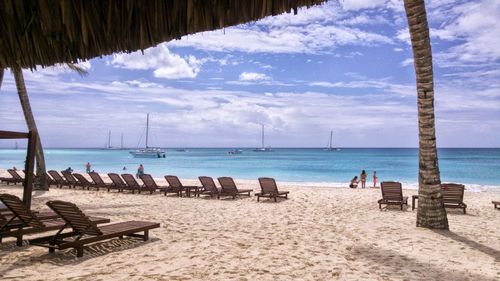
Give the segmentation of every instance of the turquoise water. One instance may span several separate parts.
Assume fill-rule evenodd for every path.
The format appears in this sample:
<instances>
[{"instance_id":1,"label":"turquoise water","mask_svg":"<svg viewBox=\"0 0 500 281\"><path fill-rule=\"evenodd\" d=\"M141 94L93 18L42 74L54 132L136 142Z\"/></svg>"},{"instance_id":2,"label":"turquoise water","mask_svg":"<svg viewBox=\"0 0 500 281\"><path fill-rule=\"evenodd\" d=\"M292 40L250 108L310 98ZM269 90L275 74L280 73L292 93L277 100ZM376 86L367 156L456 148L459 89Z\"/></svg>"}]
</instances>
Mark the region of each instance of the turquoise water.
<instances>
[{"instance_id":1,"label":"turquoise water","mask_svg":"<svg viewBox=\"0 0 500 281\"><path fill-rule=\"evenodd\" d=\"M70 166L76 171L84 171L85 162L90 162L95 171L104 173L113 172L121 173L124 166L128 168L127 172L134 173L139 164L144 164L146 172L158 177L169 174L177 175L182 178L195 178L201 175L217 176L230 176L242 179L256 179L262 176L271 176L281 181L302 182L311 182L343 186L355 175L359 175L362 169L366 169L370 182L372 173L376 169L380 181L396 180L416 187L418 172L418 149L345 149L335 152L327 152L320 149L281 148L268 153L257 153L245 148L242 155L230 155L226 152L232 149L214 148L199 148L181 152L167 148L167 157L163 159L135 159L125 150L75 149L45 149L48 169L62 170ZM482 187L500 188L500 149L439 149L439 156L442 182L457 182ZM0 149L0 168L6 169L13 166L22 167L26 150Z\"/></svg>"}]
</instances>

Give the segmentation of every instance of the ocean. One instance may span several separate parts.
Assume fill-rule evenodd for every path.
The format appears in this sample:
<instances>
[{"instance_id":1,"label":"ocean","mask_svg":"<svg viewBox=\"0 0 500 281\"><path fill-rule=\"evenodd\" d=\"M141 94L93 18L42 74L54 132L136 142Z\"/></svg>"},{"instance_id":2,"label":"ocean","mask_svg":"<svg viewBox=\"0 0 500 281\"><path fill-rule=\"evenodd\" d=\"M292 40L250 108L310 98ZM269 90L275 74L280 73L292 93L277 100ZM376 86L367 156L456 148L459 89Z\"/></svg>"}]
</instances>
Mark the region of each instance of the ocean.
<instances>
[{"instance_id":1,"label":"ocean","mask_svg":"<svg viewBox=\"0 0 500 281\"><path fill-rule=\"evenodd\" d=\"M191 148L183 152L168 148L166 158L155 159L133 158L128 150L74 149L45 149L47 169L63 170L70 167L79 172L85 171L85 163L90 162L94 171L102 173L114 172L135 174L138 164L144 164L145 172L157 177L172 174L184 178L196 178L202 175L215 177L230 176L235 178L255 180L263 176L274 177L279 181L309 183L320 186L345 187L352 177L359 174L364 169L368 174L368 184L371 184L373 171L377 171L378 181L400 181L408 188L416 188L418 180L418 148L347 148L332 152L325 151L319 148L277 148L272 152L254 152L250 149L242 149L244 153L237 155L228 155L229 148ZM473 148L441 148L438 152L442 182L453 182L466 184L469 190L500 189L500 149L496 148L477 149ZM0 168L5 169L12 167L22 168L26 153L25 149L0 149Z\"/></svg>"}]
</instances>

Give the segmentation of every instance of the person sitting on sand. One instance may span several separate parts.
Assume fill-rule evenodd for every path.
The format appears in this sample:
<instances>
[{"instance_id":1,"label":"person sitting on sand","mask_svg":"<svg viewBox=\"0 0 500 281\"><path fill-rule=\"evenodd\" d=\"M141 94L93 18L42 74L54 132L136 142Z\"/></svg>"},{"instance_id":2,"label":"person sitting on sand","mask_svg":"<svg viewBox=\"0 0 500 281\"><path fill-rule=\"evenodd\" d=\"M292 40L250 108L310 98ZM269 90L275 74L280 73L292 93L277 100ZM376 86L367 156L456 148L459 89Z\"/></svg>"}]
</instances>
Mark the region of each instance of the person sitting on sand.
<instances>
[{"instance_id":1,"label":"person sitting on sand","mask_svg":"<svg viewBox=\"0 0 500 281\"><path fill-rule=\"evenodd\" d=\"M64 172L72 173L73 171L74 170L70 167L69 167L63 171L66 171Z\"/></svg>"},{"instance_id":2,"label":"person sitting on sand","mask_svg":"<svg viewBox=\"0 0 500 281\"><path fill-rule=\"evenodd\" d=\"M143 164L140 164L140 165L137 170L136 177L136 178L140 178L143 174L144 176L144 168Z\"/></svg>"},{"instance_id":3,"label":"person sitting on sand","mask_svg":"<svg viewBox=\"0 0 500 281\"><path fill-rule=\"evenodd\" d=\"M361 187L364 188L365 188L366 181L367 175L365 170L362 170L360 177L361 181Z\"/></svg>"},{"instance_id":4,"label":"person sitting on sand","mask_svg":"<svg viewBox=\"0 0 500 281\"><path fill-rule=\"evenodd\" d=\"M373 188L376 188L377 178L376 171L374 171L373 174Z\"/></svg>"},{"instance_id":5,"label":"person sitting on sand","mask_svg":"<svg viewBox=\"0 0 500 281\"><path fill-rule=\"evenodd\" d=\"M121 169L123 170L127 170L127 167L125 166Z\"/></svg>"},{"instance_id":6,"label":"person sitting on sand","mask_svg":"<svg viewBox=\"0 0 500 281\"><path fill-rule=\"evenodd\" d=\"M358 184L358 178L356 175L351 181L349 187L352 188L357 188Z\"/></svg>"}]
</instances>

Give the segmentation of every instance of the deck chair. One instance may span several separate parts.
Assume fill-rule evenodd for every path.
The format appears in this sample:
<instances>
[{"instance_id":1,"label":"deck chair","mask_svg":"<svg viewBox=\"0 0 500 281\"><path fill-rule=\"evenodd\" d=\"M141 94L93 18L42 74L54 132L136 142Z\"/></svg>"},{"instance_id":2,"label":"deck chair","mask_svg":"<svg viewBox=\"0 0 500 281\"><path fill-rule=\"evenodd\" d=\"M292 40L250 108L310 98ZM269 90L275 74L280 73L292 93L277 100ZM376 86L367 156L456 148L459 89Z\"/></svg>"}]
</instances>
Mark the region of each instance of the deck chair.
<instances>
[{"instance_id":1,"label":"deck chair","mask_svg":"<svg viewBox=\"0 0 500 281\"><path fill-rule=\"evenodd\" d=\"M75 188L77 184L77 180L74 177L71 172L65 171L61 171L61 173L68 184L69 188Z\"/></svg>"},{"instance_id":2,"label":"deck chair","mask_svg":"<svg viewBox=\"0 0 500 281\"><path fill-rule=\"evenodd\" d=\"M261 192L260 193L256 193L255 196L257 196L257 201L259 202L260 197L263 197L274 198L275 203L277 200L277 198L283 198L287 199L287 197L289 193L289 191L278 191L277 185L274 179L270 178L263 177L258 179L261 188Z\"/></svg>"},{"instance_id":3,"label":"deck chair","mask_svg":"<svg viewBox=\"0 0 500 281\"><path fill-rule=\"evenodd\" d=\"M197 193L196 191L196 196L204 195L208 195L213 198L215 195L219 200L222 189L217 188L217 187L212 177L205 176L201 176L197 179L199 179L202 185L202 188L200 188Z\"/></svg>"},{"instance_id":4,"label":"deck chair","mask_svg":"<svg viewBox=\"0 0 500 281\"><path fill-rule=\"evenodd\" d=\"M47 183L49 187L53 185L57 185L56 181L47 173L45 173L46 179L47 179Z\"/></svg>"},{"instance_id":5,"label":"deck chair","mask_svg":"<svg viewBox=\"0 0 500 281\"><path fill-rule=\"evenodd\" d=\"M61 201L50 201L46 204L65 221L66 225L72 228L72 232L63 233L63 227L54 235L30 240L30 244L49 248L49 252L53 253L56 249L61 250L69 248L74 248L77 252L77 257L83 257L84 246L96 242L126 236L138 237L146 241L149 239L149 230L160 227L160 223L143 221L130 221L111 224L99 227L93 222L73 203ZM137 233L143 232L143 235Z\"/></svg>"},{"instance_id":6,"label":"deck chair","mask_svg":"<svg viewBox=\"0 0 500 281\"><path fill-rule=\"evenodd\" d=\"M90 190L90 188L95 188L98 192L100 187L91 182L81 174L77 173L73 173L73 175L77 181L77 184L75 185L82 187L82 189L85 189Z\"/></svg>"},{"instance_id":7,"label":"deck chair","mask_svg":"<svg viewBox=\"0 0 500 281\"><path fill-rule=\"evenodd\" d=\"M129 188L128 187L127 185L120 176L119 174L113 173L108 173L108 177L110 178L115 189L116 189L120 192L124 192L122 191ZM132 190L133 194L135 191L133 188Z\"/></svg>"},{"instance_id":8,"label":"deck chair","mask_svg":"<svg viewBox=\"0 0 500 281\"><path fill-rule=\"evenodd\" d=\"M378 200L379 208L380 209L381 209L383 204L388 205L399 205L401 206L401 210L403 210L403 205L404 205L408 206L407 199L408 201L408 197L403 197L402 190L402 186L400 182L382 182L381 185L382 199Z\"/></svg>"},{"instance_id":9,"label":"deck chair","mask_svg":"<svg viewBox=\"0 0 500 281\"><path fill-rule=\"evenodd\" d=\"M60 219L58 214L50 213L44 213L46 214L32 212L18 197L8 194L0 194L0 201L12 212L13 216L0 226L0 242L3 237L15 237L17 246L22 246L22 239L24 235L34 234L62 229L66 228L66 223ZM111 222L106 218L92 217L88 219L93 223L98 224Z\"/></svg>"},{"instance_id":10,"label":"deck chair","mask_svg":"<svg viewBox=\"0 0 500 281\"><path fill-rule=\"evenodd\" d=\"M496 207L499 206L500 206L500 201L492 201L492 205L493 204L495 209L500 209L500 207Z\"/></svg>"},{"instance_id":11,"label":"deck chair","mask_svg":"<svg viewBox=\"0 0 500 281\"><path fill-rule=\"evenodd\" d=\"M182 191L185 191L187 197L191 197L190 196L192 190L195 196L199 188L198 186L184 186L180 181L177 176L173 175L167 175L165 176L164 176L169 185L165 191L164 191L166 196L168 192L169 193L176 193L179 195L178 196L182 197Z\"/></svg>"},{"instance_id":12,"label":"deck chair","mask_svg":"<svg viewBox=\"0 0 500 281\"><path fill-rule=\"evenodd\" d=\"M121 176L125 182L127 186L127 189L132 190L137 190L139 194L140 193L142 189L142 187L136 180L132 174L121 174Z\"/></svg>"},{"instance_id":13,"label":"deck chair","mask_svg":"<svg viewBox=\"0 0 500 281\"><path fill-rule=\"evenodd\" d=\"M218 180L221 186L221 196L231 196L234 198L233 199L238 196L243 195L250 196L250 193L254 190L250 189L238 189L232 177L219 177Z\"/></svg>"},{"instance_id":14,"label":"deck chair","mask_svg":"<svg viewBox=\"0 0 500 281\"><path fill-rule=\"evenodd\" d=\"M168 188L163 186L158 186L153 177L149 174L144 174L140 176L140 178L144 184L142 188L143 191L149 191L150 193L151 194L155 192L156 190L163 191L164 191Z\"/></svg>"},{"instance_id":15,"label":"deck chair","mask_svg":"<svg viewBox=\"0 0 500 281\"><path fill-rule=\"evenodd\" d=\"M55 181L56 185L56 187L62 188L64 186L69 186L69 184L57 171L53 170L49 170L48 173L53 179Z\"/></svg>"},{"instance_id":16,"label":"deck chair","mask_svg":"<svg viewBox=\"0 0 500 281\"><path fill-rule=\"evenodd\" d=\"M443 183L445 184L441 184L441 191L443 199L443 203L445 208L459 208L463 209L463 213L466 214L466 211L467 205L463 202L465 186L461 184L447 183Z\"/></svg>"},{"instance_id":17,"label":"deck chair","mask_svg":"<svg viewBox=\"0 0 500 281\"><path fill-rule=\"evenodd\" d=\"M8 169L7 171L11 176L11 178L2 178L2 181L6 182L8 186L11 182L12 183L15 185L17 185L17 183L23 183L24 181L24 179L18 174L16 170L12 169Z\"/></svg>"},{"instance_id":18,"label":"deck chair","mask_svg":"<svg viewBox=\"0 0 500 281\"><path fill-rule=\"evenodd\" d=\"M112 183L105 183L104 181L98 173L94 172L89 172L91 173L88 173L94 183L94 186L101 188L106 188L108 192L112 189L116 189Z\"/></svg>"}]
</instances>

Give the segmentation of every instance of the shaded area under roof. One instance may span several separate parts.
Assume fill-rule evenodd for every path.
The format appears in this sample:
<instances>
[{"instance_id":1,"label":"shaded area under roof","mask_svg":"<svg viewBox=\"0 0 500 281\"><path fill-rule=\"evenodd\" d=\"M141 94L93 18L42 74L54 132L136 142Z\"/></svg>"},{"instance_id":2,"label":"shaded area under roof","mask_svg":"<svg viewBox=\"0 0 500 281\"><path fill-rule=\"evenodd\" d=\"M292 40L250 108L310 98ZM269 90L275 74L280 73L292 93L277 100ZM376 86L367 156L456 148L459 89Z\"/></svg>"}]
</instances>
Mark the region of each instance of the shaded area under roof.
<instances>
[{"instance_id":1,"label":"shaded area under roof","mask_svg":"<svg viewBox=\"0 0 500 281\"><path fill-rule=\"evenodd\" d=\"M188 34L217 29L257 20L269 16L292 11L297 12L298 7L307 7L325 2L325 0L160 0L1 0L0 4L0 68L14 67L31 68L38 66L48 66L58 63L72 63L118 52L132 52L145 49L170 40L177 39Z\"/></svg>"}]
</instances>

